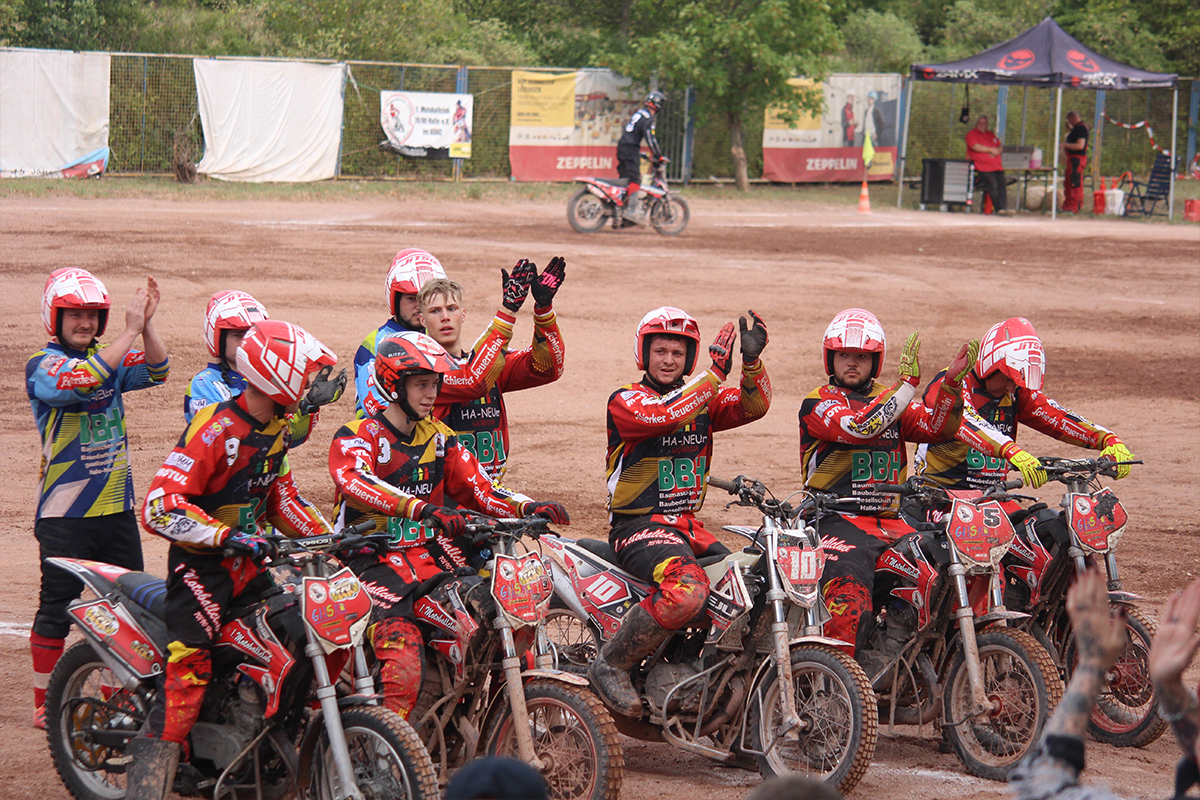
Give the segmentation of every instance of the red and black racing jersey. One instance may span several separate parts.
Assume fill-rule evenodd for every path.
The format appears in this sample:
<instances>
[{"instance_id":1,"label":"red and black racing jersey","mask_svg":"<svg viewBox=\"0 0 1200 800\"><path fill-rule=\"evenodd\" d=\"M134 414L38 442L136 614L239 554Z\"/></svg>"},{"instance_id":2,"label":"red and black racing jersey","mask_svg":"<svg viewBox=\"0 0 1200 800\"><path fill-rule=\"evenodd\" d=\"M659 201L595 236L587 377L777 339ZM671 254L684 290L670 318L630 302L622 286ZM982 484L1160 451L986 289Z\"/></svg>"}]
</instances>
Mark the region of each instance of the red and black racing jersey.
<instances>
[{"instance_id":1,"label":"red and black racing jersey","mask_svg":"<svg viewBox=\"0 0 1200 800\"><path fill-rule=\"evenodd\" d=\"M944 388L935 395L932 408L913 400L917 389L902 379L889 388L875 382L863 393L828 384L813 390L802 403L799 413L801 465L805 485L814 490L861 498L861 513L895 516L897 505L892 495L880 495L869 488L870 484L903 482L907 477L907 442L940 441L958 427L962 412L962 392Z\"/></svg>"},{"instance_id":2,"label":"red and black racing jersey","mask_svg":"<svg viewBox=\"0 0 1200 800\"><path fill-rule=\"evenodd\" d=\"M722 388L712 371L703 371L679 387L663 393L646 379L619 389L609 398L607 409L608 448L606 469L610 523L616 515L679 514L697 512L703 503L712 452L712 432L738 427L763 417L769 408L772 391L762 360L743 368L739 387Z\"/></svg>"},{"instance_id":3,"label":"red and black racing jersey","mask_svg":"<svg viewBox=\"0 0 1200 800\"><path fill-rule=\"evenodd\" d=\"M1025 424L1052 438L1081 447L1100 451L1107 446L1111 432L1062 407L1043 393L1018 387L1012 395L992 396L984 390L983 383L972 371L964 381L962 391L965 407L962 423L953 439L922 445L916 453L917 472L948 488L981 490L1005 481L1010 464L1004 454L1017 439L1018 423ZM926 403L940 391L946 377L944 371L937 375L925 390Z\"/></svg>"},{"instance_id":4,"label":"red and black racing jersey","mask_svg":"<svg viewBox=\"0 0 1200 800\"><path fill-rule=\"evenodd\" d=\"M245 394L231 400L200 409L153 479L142 510L142 523L145 529L188 549L218 548L231 529L254 532L265 521L289 536L312 536L332 531L317 508L298 494L286 458L289 434L287 421L275 417L264 425L248 413Z\"/></svg>"}]
</instances>

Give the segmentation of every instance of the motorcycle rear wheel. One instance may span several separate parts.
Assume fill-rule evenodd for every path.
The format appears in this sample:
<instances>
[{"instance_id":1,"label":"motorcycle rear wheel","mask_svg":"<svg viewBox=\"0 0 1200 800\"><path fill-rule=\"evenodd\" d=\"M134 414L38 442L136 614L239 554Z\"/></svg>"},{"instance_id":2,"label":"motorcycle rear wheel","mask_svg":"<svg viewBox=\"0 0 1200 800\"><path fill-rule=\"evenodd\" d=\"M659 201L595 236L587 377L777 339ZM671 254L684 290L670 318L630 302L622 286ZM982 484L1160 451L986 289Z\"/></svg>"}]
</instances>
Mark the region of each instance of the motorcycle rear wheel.
<instances>
[{"instance_id":1,"label":"motorcycle rear wheel","mask_svg":"<svg viewBox=\"0 0 1200 800\"><path fill-rule=\"evenodd\" d=\"M800 718L809 724L801 735L778 741L766 751L782 726L781 685L774 667L765 675L761 690L761 703L756 703L752 711L749 729L754 749L767 752L756 758L763 778L798 774L820 780L837 788L843 794L850 792L865 774L873 758L878 736L878 703L866 674L853 658L831 647L802 646L792 650L792 689Z\"/></svg>"},{"instance_id":2,"label":"motorcycle rear wheel","mask_svg":"<svg viewBox=\"0 0 1200 800\"><path fill-rule=\"evenodd\" d=\"M574 230L579 233L594 233L602 229L609 217L604 204L600 199L585 188L578 191L569 202L567 212L568 220Z\"/></svg>"},{"instance_id":3,"label":"motorcycle rear wheel","mask_svg":"<svg viewBox=\"0 0 1200 800\"><path fill-rule=\"evenodd\" d=\"M943 732L970 774L1001 782L1037 741L1051 710L1062 697L1063 686L1053 659L1033 637L1024 631L1002 628L990 628L977 636L980 669L986 696L997 707L982 721L970 720L971 696L964 649L959 647L946 676L943 698L943 712L947 721Z\"/></svg>"},{"instance_id":4,"label":"motorcycle rear wheel","mask_svg":"<svg viewBox=\"0 0 1200 800\"><path fill-rule=\"evenodd\" d=\"M1159 715L1157 700L1148 670L1149 651L1156 631L1156 623L1136 607L1126 606L1127 615L1126 622L1129 640L1116 662L1108 671L1108 682L1102 690L1089 720L1088 731L1097 741L1119 747L1143 747L1155 741L1165 733L1169 726ZM1064 661L1068 681L1078 659L1073 631L1064 645Z\"/></svg>"},{"instance_id":5,"label":"motorcycle rear wheel","mask_svg":"<svg viewBox=\"0 0 1200 800\"><path fill-rule=\"evenodd\" d=\"M552 606L542 625L555 655L555 668L577 675L586 675L589 666L597 657L600 643L594 629L570 610L565 608L556 608Z\"/></svg>"},{"instance_id":6,"label":"motorcycle rear wheel","mask_svg":"<svg viewBox=\"0 0 1200 800\"><path fill-rule=\"evenodd\" d=\"M685 199L677 195L670 195L665 200L655 203L650 212L650 222L659 234L669 236L675 236L681 234L687 226L690 218L690 209Z\"/></svg>"},{"instance_id":7,"label":"motorcycle rear wheel","mask_svg":"<svg viewBox=\"0 0 1200 800\"><path fill-rule=\"evenodd\" d=\"M46 733L53 762L65 786L77 800L120 800L126 796L124 765L104 766L110 760L124 755L124 750L94 742L90 733L95 730L116 730L135 735L144 720L145 710L141 699L118 688L114 675L87 642L83 640L68 648L57 663L50 677L46 698ZM73 699L84 699L92 702L76 704L73 709L67 708Z\"/></svg>"},{"instance_id":8,"label":"motorcycle rear wheel","mask_svg":"<svg viewBox=\"0 0 1200 800\"><path fill-rule=\"evenodd\" d=\"M399 800L435 800L439 799L438 783L430 758L413 728L397 715L380 706L362 706L342 711L341 718L357 786L366 797L384 797ZM322 733L314 749L310 785L306 796L312 800L330 800L344 796L339 786L333 757L326 734Z\"/></svg>"},{"instance_id":9,"label":"motorcycle rear wheel","mask_svg":"<svg viewBox=\"0 0 1200 800\"><path fill-rule=\"evenodd\" d=\"M526 684L525 693L535 754L544 764L542 774L548 785L551 800L618 800L623 779L624 759L618 732L608 712L598 698L589 690L555 681L535 680ZM493 721L484 737L487 754L519 759L512 712L506 706Z\"/></svg>"}]
</instances>

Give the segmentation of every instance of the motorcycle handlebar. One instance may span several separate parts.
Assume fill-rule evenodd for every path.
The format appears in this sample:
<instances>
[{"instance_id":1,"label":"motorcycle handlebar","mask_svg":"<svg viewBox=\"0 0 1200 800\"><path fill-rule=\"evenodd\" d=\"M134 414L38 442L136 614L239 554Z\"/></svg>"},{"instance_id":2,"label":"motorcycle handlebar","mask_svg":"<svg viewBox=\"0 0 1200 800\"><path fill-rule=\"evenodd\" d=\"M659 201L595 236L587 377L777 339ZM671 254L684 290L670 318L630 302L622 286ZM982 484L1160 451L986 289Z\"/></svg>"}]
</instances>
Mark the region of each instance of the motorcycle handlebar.
<instances>
[{"instance_id":1,"label":"motorcycle handlebar","mask_svg":"<svg viewBox=\"0 0 1200 800\"><path fill-rule=\"evenodd\" d=\"M871 484L872 491L883 494L892 494L902 496L910 495L913 491L912 487L906 484Z\"/></svg>"},{"instance_id":2,"label":"motorcycle handlebar","mask_svg":"<svg viewBox=\"0 0 1200 800\"><path fill-rule=\"evenodd\" d=\"M710 475L708 479L709 485L725 491L731 494L738 494L738 486L736 481L730 481Z\"/></svg>"},{"instance_id":3,"label":"motorcycle handlebar","mask_svg":"<svg viewBox=\"0 0 1200 800\"><path fill-rule=\"evenodd\" d=\"M999 489L1006 491L1012 489L1018 489L1023 487L1024 483L1022 479L1010 479L999 484Z\"/></svg>"}]
</instances>

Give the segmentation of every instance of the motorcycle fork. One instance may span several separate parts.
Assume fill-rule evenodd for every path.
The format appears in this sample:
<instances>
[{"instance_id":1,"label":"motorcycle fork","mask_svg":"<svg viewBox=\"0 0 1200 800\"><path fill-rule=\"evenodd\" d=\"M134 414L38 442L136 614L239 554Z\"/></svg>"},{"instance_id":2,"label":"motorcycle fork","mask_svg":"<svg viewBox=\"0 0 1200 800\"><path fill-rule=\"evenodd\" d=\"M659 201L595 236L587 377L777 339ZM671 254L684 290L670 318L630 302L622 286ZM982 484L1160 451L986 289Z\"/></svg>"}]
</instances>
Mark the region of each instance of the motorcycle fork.
<instances>
[{"instance_id":1,"label":"motorcycle fork","mask_svg":"<svg viewBox=\"0 0 1200 800\"><path fill-rule=\"evenodd\" d=\"M517 654L511 625L501 612L496 618L494 623L500 635L503 656L501 661L508 693L518 751L521 760L540 771L544 766L535 754L521 672L522 659Z\"/></svg>"},{"instance_id":2,"label":"motorcycle fork","mask_svg":"<svg viewBox=\"0 0 1200 800\"><path fill-rule=\"evenodd\" d=\"M978 717L991 712L993 707L984 690L976 636L974 612L970 601L966 578L966 567L956 559L949 566L948 571L953 580L957 594L958 606L955 612L960 632L960 641L965 653L965 661L972 698L972 711L968 718ZM962 724L963 720L954 724Z\"/></svg>"},{"instance_id":3,"label":"motorcycle fork","mask_svg":"<svg viewBox=\"0 0 1200 800\"><path fill-rule=\"evenodd\" d=\"M778 533L774 520L769 516L763 515L769 561L768 570L768 588L767 599L771 604L773 615L771 626L774 654L781 687L782 727L781 736L801 728L802 724L796 705L793 688L793 676L790 652L786 602L787 596L781 585L777 564L778 546Z\"/></svg>"}]
</instances>

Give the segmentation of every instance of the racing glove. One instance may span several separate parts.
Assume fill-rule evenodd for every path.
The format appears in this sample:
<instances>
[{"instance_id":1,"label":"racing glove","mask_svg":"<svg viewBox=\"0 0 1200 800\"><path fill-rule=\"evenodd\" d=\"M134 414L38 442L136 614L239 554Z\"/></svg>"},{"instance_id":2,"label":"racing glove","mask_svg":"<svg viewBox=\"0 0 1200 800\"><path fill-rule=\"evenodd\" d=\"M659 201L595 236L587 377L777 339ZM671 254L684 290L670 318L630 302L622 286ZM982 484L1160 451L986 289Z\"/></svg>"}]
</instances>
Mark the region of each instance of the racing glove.
<instances>
[{"instance_id":1,"label":"racing glove","mask_svg":"<svg viewBox=\"0 0 1200 800\"><path fill-rule=\"evenodd\" d=\"M299 413L306 415L311 413L321 406L337 401L344 391L347 383L347 374L345 369L341 370L337 376L331 379L332 365L326 365L313 377L309 391L299 404Z\"/></svg>"},{"instance_id":2,"label":"racing glove","mask_svg":"<svg viewBox=\"0 0 1200 800\"><path fill-rule=\"evenodd\" d=\"M566 262L562 257L556 256L549 263L540 275L536 275L530 287L535 303L535 308L551 308L555 296L564 281Z\"/></svg>"},{"instance_id":3,"label":"racing glove","mask_svg":"<svg viewBox=\"0 0 1200 800\"><path fill-rule=\"evenodd\" d=\"M253 561L257 562L269 556L274 549L271 542L259 535L231 529L222 541L222 545L229 550L238 551L248 554Z\"/></svg>"},{"instance_id":4,"label":"racing glove","mask_svg":"<svg viewBox=\"0 0 1200 800\"><path fill-rule=\"evenodd\" d=\"M522 517L528 517L536 515L545 517L552 523L562 525L570 525L569 514L562 504L555 502L539 502L533 501L524 504L522 510Z\"/></svg>"},{"instance_id":5,"label":"racing glove","mask_svg":"<svg viewBox=\"0 0 1200 800\"><path fill-rule=\"evenodd\" d=\"M1020 472L1025 486L1033 489L1040 488L1047 480L1047 475L1038 459L1013 443L1008 443L1001 454Z\"/></svg>"},{"instance_id":6,"label":"racing glove","mask_svg":"<svg viewBox=\"0 0 1200 800\"><path fill-rule=\"evenodd\" d=\"M531 284L536 274L536 266L526 259L521 259L515 265L511 275L506 270L502 269L502 306L514 314L520 310L529 292Z\"/></svg>"},{"instance_id":7,"label":"racing glove","mask_svg":"<svg viewBox=\"0 0 1200 800\"><path fill-rule=\"evenodd\" d=\"M743 365L749 365L757 362L768 341L768 333L762 318L750 309L749 314L753 324L748 327L747 320L744 316L739 318L740 340L742 359Z\"/></svg>"},{"instance_id":8,"label":"racing glove","mask_svg":"<svg viewBox=\"0 0 1200 800\"><path fill-rule=\"evenodd\" d=\"M733 349L735 334L733 323L729 321L719 332L713 343L709 346L709 353L712 359L712 372L717 376L719 381L723 382L728 375L732 363Z\"/></svg>"},{"instance_id":9,"label":"racing glove","mask_svg":"<svg viewBox=\"0 0 1200 800\"><path fill-rule=\"evenodd\" d=\"M1137 460L1134 455L1118 437L1113 434L1109 434L1106 440L1106 444L1100 456L1116 462ZM1129 465L1122 465L1117 467L1117 479L1126 478L1130 473L1131 469Z\"/></svg>"},{"instance_id":10,"label":"racing glove","mask_svg":"<svg viewBox=\"0 0 1200 800\"><path fill-rule=\"evenodd\" d=\"M422 510L421 515L422 522L434 527L440 528L445 535L451 538L456 538L466 533L466 520L457 510L444 508L428 503Z\"/></svg>"},{"instance_id":11,"label":"racing glove","mask_svg":"<svg viewBox=\"0 0 1200 800\"><path fill-rule=\"evenodd\" d=\"M919 333L914 331L906 341L901 354L899 372L903 380L914 386L919 386L920 372L918 355L920 346Z\"/></svg>"},{"instance_id":12,"label":"racing glove","mask_svg":"<svg viewBox=\"0 0 1200 800\"><path fill-rule=\"evenodd\" d=\"M959 385L973 367L976 361L980 344L978 340L970 340L963 345L958 353L947 368L947 378L955 385Z\"/></svg>"}]
</instances>

